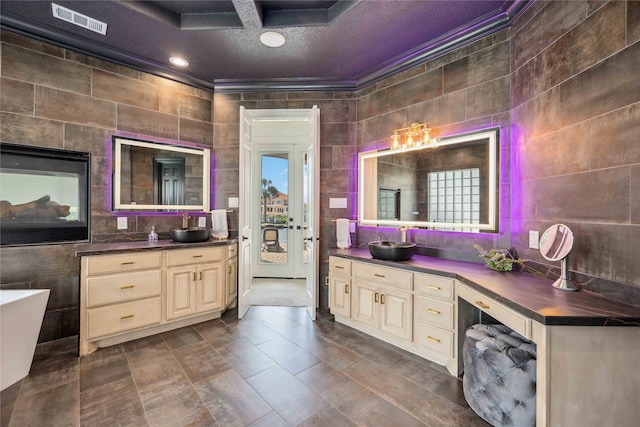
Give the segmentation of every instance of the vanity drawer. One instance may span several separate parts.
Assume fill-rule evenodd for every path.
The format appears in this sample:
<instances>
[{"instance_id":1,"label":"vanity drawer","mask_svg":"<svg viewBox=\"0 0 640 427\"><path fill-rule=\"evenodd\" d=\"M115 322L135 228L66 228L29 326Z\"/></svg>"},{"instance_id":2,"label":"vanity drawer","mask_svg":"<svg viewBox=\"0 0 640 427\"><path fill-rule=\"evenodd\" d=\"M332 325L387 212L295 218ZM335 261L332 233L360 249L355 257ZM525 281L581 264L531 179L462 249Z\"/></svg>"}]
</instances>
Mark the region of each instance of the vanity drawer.
<instances>
[{"instance_id":1,"label":"vanity drawer","mask_svg":"<svg viewBox=\"0 0 640 427\"><path fill-rule=\"evenodd\" d=\"M454 307L452 302L446 302L418 295L416 299L416 312L418 321L430 323L446 329L454 329Z\"/></svg>"},{"instance_id":2,"label":"vanity drawer","mask_svg":"<svg viewBox=\"0 0 640 427\"><path fill-rule=\"evenodd\" d=\"M155 251L137 252L125 254L92 256L88 257L87 264L88 268L87 275L94 275L108 273L116 273L137 270L160 268L162 263L162 251Z\"/></svg>"},{"instance_id":3,"label":"vanity drawer","mask_svg":"<svg viewBox=\"0 0 640 427\"><path fill-rule=\"evenodd\" d=\"M87 278L87 307L91 307L108 304L127 301L159 295L161 294L161 269L155 270L134 272L93 277Z\"/></svg>"},{"instance_id":4,"label":"vanity drawer","mask_svg":"<svg viewBox=\"0 0 640 427\"><path fill-rule=\"evenodd\" d=\"M420 348L436 352L451 358L454 358L454 335L452 332L444 330L434 326L422 323L416 323L416 329L415 342Z\"/></svg>"},{"instance_id":5,"label":"vanity drawer","mask_svg":"<svg viewBox=\"0 0 640 427\"><path fill-rule=\"evenodd\" d=\"M225 254L225 247L221 246L213 247L210 246L206 247L202 247L190 249L170 250L166 252L167 258L167 266L173 266L208 262L223 261Z\"/></svg>"},{"instance_id":6,"label":"vanity drawer","mask_svg":"<svg viewBox=\"0 0 640 427\"><path fill-rule=\"evenodd\" d=\"M340 275L351 276L351 271L352 265L351 261L342 258L334 257L330 257L329 266L330 272L335 275Z\"/></svg>"},{"instance_id":7,"label":"vanity drawer","mask_svg":"<svg viewBox=\"0 0 640 427\"><path fill-rule=\"evenodd\" d=\"M405 270L382 267L368 263L354 263L354 270L356 278L397 288L412 291L413 273Z\"/></svg>"},{"instance_id":8,"label":"vanity drawer","mask_svg":"<svg viewBox=\"0 0 640 427\"><path fill-rule=\"evenodd\" d=\"M154 298L109 306L87 310L87 323L88 338L96 338L129 330L145 326L156 324L161 322L161 297Z\"/></svg>"},{"instance_id":9,"label":"vanity drawer","mask_svg":"<svg viewBox=\"0 0 640 427\"><path fill-rule=\"evenodd\" d=\"M233 243L235 244L228 245L227 248L227 259L232 258L238 255L238 247L237 243Z\"/></svg>"},{"instance_id":10,"label":"vanity drawer","mask_svg":"<svg viewBox=\"0 0 640 427\"><path fill-rule=\"evenodd\" d=\"M444 300L453 301L454 297L454 280L447 278L417 273L414 273L414 282L415 290L417 293Z\"/></svg>"},{"instance_id":11,"label":"vanity drawer","mask_svg":"<svg viewBox=\"0 0 640 427\"><path fill-rule=\"evenodd\" d=\"M520 314L500 303L475 290L463 285L458 285L457 295L465 300L475 307L483 311L521 335L526 338L531 339L531 319Z\"/></svg>"}]
</instances>

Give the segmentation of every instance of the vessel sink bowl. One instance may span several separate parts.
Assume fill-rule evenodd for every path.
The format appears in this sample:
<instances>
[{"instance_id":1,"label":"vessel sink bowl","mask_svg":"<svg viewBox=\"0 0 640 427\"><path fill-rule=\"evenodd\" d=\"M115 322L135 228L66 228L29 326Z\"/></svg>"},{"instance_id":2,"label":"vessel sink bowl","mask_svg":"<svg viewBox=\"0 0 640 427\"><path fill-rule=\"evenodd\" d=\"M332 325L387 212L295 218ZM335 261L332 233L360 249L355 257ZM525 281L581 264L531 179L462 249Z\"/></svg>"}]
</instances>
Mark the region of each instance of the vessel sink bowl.
<instances>
[{"instance_id":1,"label":"vessel sink bowl","mask_svg":"<svg viewBox=\"0 0 640 427\"><path fill-rule=\"evenodd\" d=\"M405 261L411 259L416 250L416 244L407 242L381 241L375 241L368 244L369 250L372 256L377 259L393 261Z\"/></svg>"},{"instance_id":2,"label":"vessel sink bowl","mask_svg":"<svg viewBox=\"0 0 640 427\"><path fill-rule=\"evenodd\" d=\"M183 243L192 243L203 242L209 240L211 236L211 230L206 228L194 227L188 228L175 228L170 230L170 236L174 242Z\"/></svg>"}]
</instances>

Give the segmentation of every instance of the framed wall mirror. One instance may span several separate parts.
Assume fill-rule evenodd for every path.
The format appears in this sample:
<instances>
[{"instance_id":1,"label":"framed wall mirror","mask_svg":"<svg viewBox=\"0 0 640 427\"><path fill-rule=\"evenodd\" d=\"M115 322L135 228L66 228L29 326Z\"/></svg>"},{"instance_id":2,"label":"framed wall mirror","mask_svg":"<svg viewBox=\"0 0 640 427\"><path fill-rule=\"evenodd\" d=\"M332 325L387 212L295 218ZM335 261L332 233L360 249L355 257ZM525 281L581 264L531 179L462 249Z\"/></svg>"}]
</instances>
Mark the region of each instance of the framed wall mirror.
<instances>
[{"instance_id":1,"label":"framed wall mirror","mask_svg":"<svg viewBox=\"0 0 640 427\"><path fill-rule=\"evenodd\" d=\"M210 149L179 146L113 136L112 140L113 174L113 210L127 210L166 211L177 210L210 211Z\"/></svg>"},{"instance_id":2,"label":"framed wall mirror","mask_svg":"<svg viewBox=\"0 0 640 427\"><path fill-rule=\"evenodd\" d=\"M394 150L388 149L359 153L358 208L358 220L360 225L391 226L400 227L405 226L445 231L499 233L499 184L500 180L499 155L499 127L440 138L427 144Z\"/></svg>"}]
</instances>

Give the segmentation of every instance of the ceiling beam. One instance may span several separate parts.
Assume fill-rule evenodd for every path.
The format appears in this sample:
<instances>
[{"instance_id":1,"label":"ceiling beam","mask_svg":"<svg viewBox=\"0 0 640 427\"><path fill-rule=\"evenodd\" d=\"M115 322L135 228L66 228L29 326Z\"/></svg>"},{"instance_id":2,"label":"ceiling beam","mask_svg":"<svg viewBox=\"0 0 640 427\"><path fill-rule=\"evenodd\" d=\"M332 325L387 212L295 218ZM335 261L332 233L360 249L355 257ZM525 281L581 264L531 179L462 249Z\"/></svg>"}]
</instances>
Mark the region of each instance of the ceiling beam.
<instances>
[{"instance_id":1,"label":"ceiling beam","mask_svg":"<svg viewBox=\"0 0 640 427\"><path fill-rule=\"evenodd\" d=\"M249 1L245 0L232 0L233 5L243 26L250 29L258 29L263 27L263 21L262 10L258 6L254 0Z\"/></svg>"}]
</instances>

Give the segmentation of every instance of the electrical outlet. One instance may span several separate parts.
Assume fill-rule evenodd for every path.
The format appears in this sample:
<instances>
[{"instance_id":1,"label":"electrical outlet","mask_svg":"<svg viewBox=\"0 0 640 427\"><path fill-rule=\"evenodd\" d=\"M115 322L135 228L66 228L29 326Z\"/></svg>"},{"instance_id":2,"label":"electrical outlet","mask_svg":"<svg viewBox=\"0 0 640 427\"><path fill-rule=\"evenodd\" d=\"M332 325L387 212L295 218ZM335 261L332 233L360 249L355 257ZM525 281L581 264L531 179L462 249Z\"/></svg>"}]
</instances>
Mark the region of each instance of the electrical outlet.
<instances>
[{"instance_id":1,"label":"electrical outlet","mask_svg":"<svg viewBox=\"0 0 640 427\"><path fill-rule=\"evenodd\" d=\"M238 208L239 206L239 198L237 197L229 197L228 202L228 207L231 208Z\"/></svg>"},{"instance_id":2,"label":"electrical outlet","mask_svg":"<svg viewBox=\"0 0 640 427\"><path fill-rule=\"evenodd\" d=\"M198 227L206 227L206 217L199 217L198 220Z\"/></svg>"},{"instance_id":3,"label":"electrical outlet","mask_svg":"<svg viewBox=\"0 0 640 427\"><path fill-rule=\"evenodd\" d=\"M535 231L531 230L529 232L529 248L534 249L539 249L539 231Z\"/></svg>"},{"instance_id":4,"label":"electrical outlet","mask_svg":"<svg viewBox=\"0 0 640 427\"><path fill-rule=\"evenodd\" d=\"M127 221L127 217L117 217L117 229L120 230L127 229L128 227Z\"/></svg>"}]
</instances>

